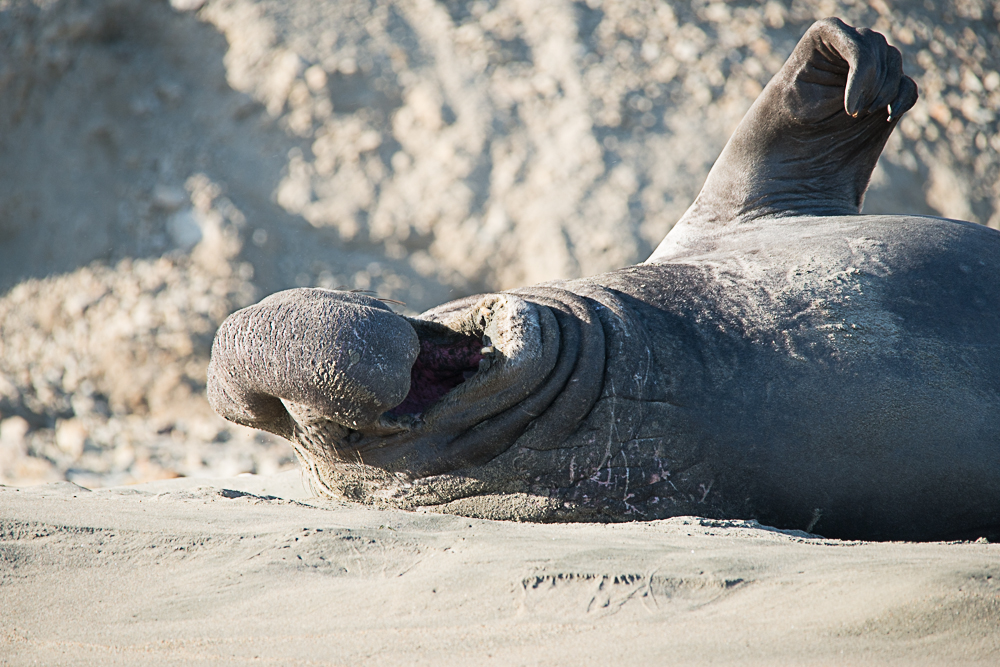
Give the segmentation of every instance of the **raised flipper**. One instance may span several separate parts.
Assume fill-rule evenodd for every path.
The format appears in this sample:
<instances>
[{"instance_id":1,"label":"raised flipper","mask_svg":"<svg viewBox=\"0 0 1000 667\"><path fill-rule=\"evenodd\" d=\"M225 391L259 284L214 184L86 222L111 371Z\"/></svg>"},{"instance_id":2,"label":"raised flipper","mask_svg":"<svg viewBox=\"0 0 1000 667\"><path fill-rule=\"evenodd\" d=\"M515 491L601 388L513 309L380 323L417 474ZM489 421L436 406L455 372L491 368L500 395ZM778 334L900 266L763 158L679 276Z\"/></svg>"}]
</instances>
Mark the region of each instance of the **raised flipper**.
<instances>
[{"instance_id":1,"label":"raised flipper","mask_svg":"<svg viewBox=\"0 0 1000 667\"><path fill-rule=\"evenodd\" d=\"M901 54L876 31L851 28L835 17L818 21L809 28L781 70L771 80L741 122L712 169L700 194L652 258L654 262L675 232L683 236L696 228L738 223L773 215L851 215L859 213L872 171L887 140L902 114L913 106L917 98L917 85L903 73Z\"/></svg>"}]
</instances>

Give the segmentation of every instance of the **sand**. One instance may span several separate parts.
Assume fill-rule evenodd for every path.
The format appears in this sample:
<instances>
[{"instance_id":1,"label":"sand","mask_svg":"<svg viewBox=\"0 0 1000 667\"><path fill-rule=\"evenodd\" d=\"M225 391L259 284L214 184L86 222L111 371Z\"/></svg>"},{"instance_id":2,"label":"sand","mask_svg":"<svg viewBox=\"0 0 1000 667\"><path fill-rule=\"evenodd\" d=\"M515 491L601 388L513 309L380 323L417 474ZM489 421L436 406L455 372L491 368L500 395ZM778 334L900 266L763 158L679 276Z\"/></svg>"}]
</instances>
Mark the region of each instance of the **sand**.
<instances>
[{"instance_id":1,"label":"sand","mask_svg":"<svg viewBox=\"0 0 1000 667\"><path fill-rule=\"evenodd\" d=\"M310 498L295 471L270 477L248 476L204 482L177 480L89 491L66 482L28 488L0 487L0 665L226 665L487 664L510 665L618 664L998 664L1000 649L1000 545L984 543L847 543L735 521L722 522L691 517L618 525L547 525L495 522L429 513L389 511Z\"/></svg>"}]
</instances>

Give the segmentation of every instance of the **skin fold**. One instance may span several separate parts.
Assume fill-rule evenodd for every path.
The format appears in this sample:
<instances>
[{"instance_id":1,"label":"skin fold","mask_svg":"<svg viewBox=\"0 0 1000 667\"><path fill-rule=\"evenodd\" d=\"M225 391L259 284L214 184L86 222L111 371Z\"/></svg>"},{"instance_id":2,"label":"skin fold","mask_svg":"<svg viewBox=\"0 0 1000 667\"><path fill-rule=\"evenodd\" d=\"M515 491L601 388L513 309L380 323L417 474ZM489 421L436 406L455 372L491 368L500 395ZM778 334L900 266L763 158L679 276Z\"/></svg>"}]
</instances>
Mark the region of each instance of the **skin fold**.
<instances>
[{"instance_id":1,"label":"skin fold","mask_svg":"<svg viewBox=\"0 0 1000 667\"><path fill-rule=\"evenodd\" d=\"M209 368L208 399L223 417L289 438L320 493L378 505L435 510L488 518L543 521L623 521L687 515L758 520L775 526L852 539L938 539L999 534L1000 517L1000 233L975 224L927 217L858 215L871 172L895 124L917 99L916 85L902 72L900 55L880 34L829 19L814 24L747 114L723 151L695 202L645 263L598 276L469 297L407 319L363 294L313 289L288 290L232 315L218 331Z\"/></svg>"}]
</instances>

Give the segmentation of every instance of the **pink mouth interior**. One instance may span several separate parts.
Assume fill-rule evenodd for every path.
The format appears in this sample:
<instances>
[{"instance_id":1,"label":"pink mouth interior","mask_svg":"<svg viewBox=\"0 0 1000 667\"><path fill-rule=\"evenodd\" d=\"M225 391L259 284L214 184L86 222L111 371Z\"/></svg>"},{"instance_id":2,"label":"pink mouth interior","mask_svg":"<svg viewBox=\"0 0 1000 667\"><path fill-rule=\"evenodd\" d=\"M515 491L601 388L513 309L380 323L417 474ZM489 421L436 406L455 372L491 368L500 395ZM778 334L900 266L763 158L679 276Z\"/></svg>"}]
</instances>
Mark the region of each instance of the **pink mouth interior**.
<instances>
[{"instance_id":1,"label":"pink mouth interior","mask_svg":"<svg viewBox=\"0 0 1000 667\"><path fill-rule=\"evenodd\" d=\"M420 341L420 351L417 359L411 369L411 379L410 390L403 402L389 412L393 415L419 415L436 403L447 393L474 375L483 356L481 352L482 342L476 336L466 336L457 340L453 339L445 342L424 339Z\"/></svg>"}]
</instances>

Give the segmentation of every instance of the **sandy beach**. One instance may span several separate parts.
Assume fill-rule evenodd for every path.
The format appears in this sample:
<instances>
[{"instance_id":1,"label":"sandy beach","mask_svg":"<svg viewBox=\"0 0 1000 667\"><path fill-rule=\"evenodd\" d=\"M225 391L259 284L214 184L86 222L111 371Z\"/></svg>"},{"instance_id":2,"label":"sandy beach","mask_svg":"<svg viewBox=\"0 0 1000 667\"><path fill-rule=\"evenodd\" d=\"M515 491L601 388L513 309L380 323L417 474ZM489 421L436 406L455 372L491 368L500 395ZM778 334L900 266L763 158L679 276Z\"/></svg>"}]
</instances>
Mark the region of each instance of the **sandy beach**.
<instances>
[{"instance_id":1,"label":"sandy beach","mask_svg":"<svg viewBox=\"0 0 1000 667\"><path fill-rule=\"evenodd\" d=\"M737 521L721 522L689 517L614 525L545 525L496 522L436 514L387 511L311 498L296 471L269 477L245 476L206 483L180 479L90 492L67 482L28 488L0 487L0 664L93 665L263 665L450 664L556 665L577 664L929 664L996 664L1000 654L1000 545L981 543L866 543L833 541Z\"/></svg>"}]
</instances>

